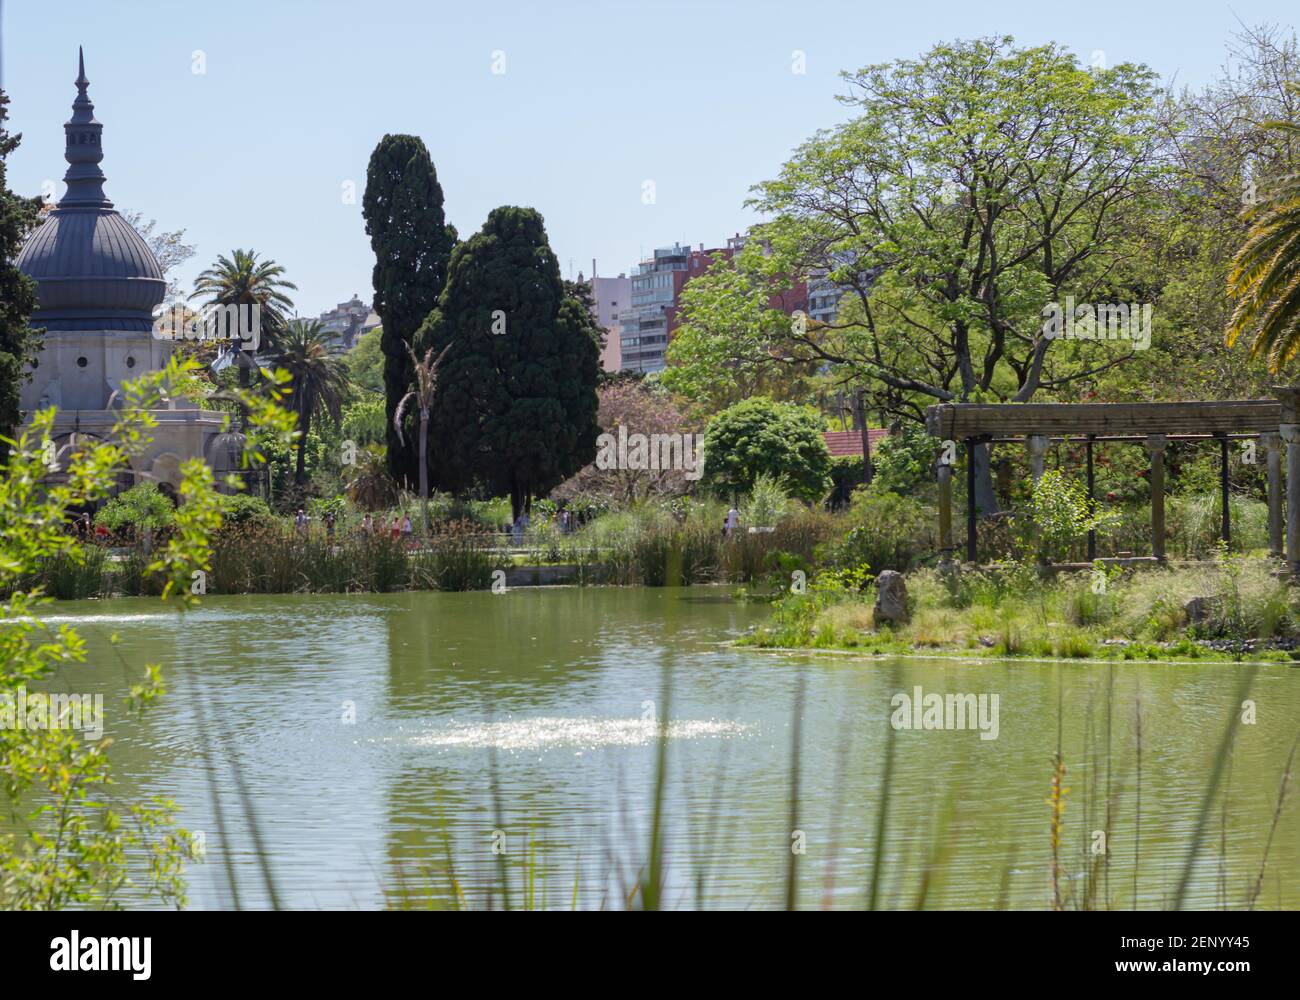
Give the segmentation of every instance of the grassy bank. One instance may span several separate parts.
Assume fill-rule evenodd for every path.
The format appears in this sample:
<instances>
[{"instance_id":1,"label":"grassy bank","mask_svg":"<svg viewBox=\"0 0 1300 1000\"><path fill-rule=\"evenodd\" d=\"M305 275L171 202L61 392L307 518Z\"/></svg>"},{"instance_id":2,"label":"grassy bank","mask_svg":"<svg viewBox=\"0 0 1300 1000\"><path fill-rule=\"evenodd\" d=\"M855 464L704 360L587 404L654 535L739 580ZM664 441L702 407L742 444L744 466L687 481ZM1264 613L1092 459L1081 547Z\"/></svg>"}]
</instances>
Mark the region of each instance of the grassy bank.
<instances>
[{"instance_id":1,"label":"grassy bank","mask_svg":"<svg viewBox=\"0 0 1300 1000\"><path fill-rule=\"evenodd\" d=\"M875 584L863 575L827 572L812 579L803 593L789 593L776 600L772 620L739 641L762 648L844 649L872 653L938 653L1073 659L1157 660L1215 659L1292 660L1300 626L1300 603L1293 588L1274 575L1276 564L1264 558L1226 555L1212 562L1181 568L1106 569L1049 575L1032 566L1013 564L951 574L925 568L906 576L910 619L891 626L874 622Z\"/></svg>"}]
</instances>

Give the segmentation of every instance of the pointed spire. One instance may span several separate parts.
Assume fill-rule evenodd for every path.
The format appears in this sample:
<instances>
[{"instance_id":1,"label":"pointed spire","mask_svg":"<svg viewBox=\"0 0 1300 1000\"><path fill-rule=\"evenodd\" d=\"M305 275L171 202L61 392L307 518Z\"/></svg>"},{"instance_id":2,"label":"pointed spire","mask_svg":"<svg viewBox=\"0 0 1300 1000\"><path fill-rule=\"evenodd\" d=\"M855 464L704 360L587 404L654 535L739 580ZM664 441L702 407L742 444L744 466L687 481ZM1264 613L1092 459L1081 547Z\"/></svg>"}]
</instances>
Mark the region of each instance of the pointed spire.
<instances>
[{"instance_id":1,"label":"pointed spire","mask_svg":"<svg viewBox=\"0 0 1300 1000\"><path fill-rule=\"evenodd\" d=\"M99 166L102 156L102 125L94 118L94 106L88 95L89 81L85 73L84 50L79 47L79 73L75 83L78 92L72 106L73 116L64 126L66 142L65 158L70 165L63 179L69 188L59 203L60 209L81 208L112 208L103 190L105 176Z\"/></svg>"}]
</instances>

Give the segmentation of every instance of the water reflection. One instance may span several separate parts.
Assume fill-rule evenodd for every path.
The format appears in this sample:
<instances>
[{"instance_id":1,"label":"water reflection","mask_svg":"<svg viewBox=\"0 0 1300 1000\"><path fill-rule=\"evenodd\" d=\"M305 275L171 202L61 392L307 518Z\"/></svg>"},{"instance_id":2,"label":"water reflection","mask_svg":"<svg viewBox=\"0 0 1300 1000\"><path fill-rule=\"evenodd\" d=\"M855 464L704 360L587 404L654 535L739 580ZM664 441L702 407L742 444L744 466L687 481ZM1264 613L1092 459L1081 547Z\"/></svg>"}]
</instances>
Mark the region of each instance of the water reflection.
<instances>
[{"instance_id":1,"label":"water reflection","mask_svg":"<svg viewBox=\"0 0 1300 1000\"><path fill-rule=\"evenodd\" d=\"M1180 874L1241 669L1230 665L1041 664L924 659L893 663L840 656L780 656L729 648L725 642L768 613L717 590L559 589L479 594L222 598L181 619L144 600L56 605L56 619L77 624L89 642L92 664L60 673L64 690L104 692L120 797L165 793L181 803L186 826L207 833L208 861L190 868L192 905L229 906L222 852L235 862L242 905L267 905L248 824L231 779L236 768L246 781L284 905L311 907L369 906L500 902L499 871L504 857L516 906L530 883L535 904L621 907L642 876L656 787L657 719L670 718L665 788L666 905L780 906L793 837L798 835L801 906L861 906L870 883L892 697L899 691L997 693L1000 735L986 742L974 731L893 731L895 752L879 901L890 907L1046 906L1051 900L1047 797L1058 738L1068 771L1063 855L1069 892L1083 895L1096 831L1105 831L1110 854L1095 891L1101 906L1166 906ZM1259 722L1242 726L1189 895L1193 905L1235 904L1258 872L1285 762L1300 719L1299 670L1262 667L1252 690ZM1299 906L1300 809L1293 795L1279 817L1260 906ZM159 707L137 717L115 708L145 662L163 662L172 691ZM792 830L789 795L792 704L799 671L806 677L797 830ZM227 835L219 838L204 766L205 750L217 774ZM194 712L200 695L208 708L206 732Z\"/></svg>"}]
</instances>

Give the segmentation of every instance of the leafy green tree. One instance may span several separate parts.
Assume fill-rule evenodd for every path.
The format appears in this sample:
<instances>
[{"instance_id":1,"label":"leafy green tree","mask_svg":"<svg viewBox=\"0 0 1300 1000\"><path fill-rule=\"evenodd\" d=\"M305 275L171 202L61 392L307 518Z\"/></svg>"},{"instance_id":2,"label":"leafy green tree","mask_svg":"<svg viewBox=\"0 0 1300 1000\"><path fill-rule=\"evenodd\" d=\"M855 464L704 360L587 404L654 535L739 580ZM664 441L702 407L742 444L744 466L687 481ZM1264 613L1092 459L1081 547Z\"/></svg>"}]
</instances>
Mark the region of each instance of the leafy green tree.
<instances>
[{"instance_id":1,"label":"leafy green tree","mask_svg":"<svg viewBox=\"0 0 1300 1000\"><path fill-rule=\"evenodd\" d=\"M710 421L705 434L705 462L704 481L720 492L735 495L750 493L761 475L780 480L792 496L811 502L821 501L831 487L831 457L823 436L821 421L816 412L807 408L758 397L734 405L718 414Z\"/></svg>"},{"instance_id":2,"label":"leafy green tree","mask_svg":"<svg viewBox=\"0 0 1300 1000\"><path fill-rule=\"evenodd\" d=\"M215 263L199 274L195 281L194 295L203 298L206 306L258 306L259 326L257 333L259 350L285 328L293 303L286 292L296 290L296 286L284 278L284 268L271 259L262 260L255 250L235 249L229 257L220 254ZM253 363L241 346L235 360L239 371L239 387L248 388Z\"/></svg>"},{"instance_id":3,"label":"leafy green tree","mask_svg":"<svg viewBox=\"0 0 1300 1000\"><path fill-rule=\"evenodd\" d=\"M427 148L417 136L387 133L370 156L363 207L366 231L376 258L373 274L374 306L382 321L383 384L386 395L387 459L390 473L397 482L413 483L417 474L416 434L406 433L404 445L392 423L399 404L412 387L414 375L408 352L417 331L436 305L447 277L449 259L457 238L456 229L445 222L443 192Z\"/></svg>"},{"instance_id":4,"label":"leafy green tree","mask_svg":"<svg viewBox=\"0 0 1300 1000\"><path fill-rule=\"evenodd\" d=\"M9 98L0 90L0 437L12 438L22 418L19 406L22 385L30 377L29 360L39 347L39 335L28 327L29 318L37 303L36 284L18 270L14 262L27 235L36 224L40 205L40 199L19 197L7 188L5 160L19 145L22 136L9 134L4 128ZM0 439L0 460L8 453L8 445Z\"/></svg>"},{"instance_id":5,"label":"leafy green tree","mask_svg":"<svg viewBox=\"0 0 1300 1000\"><path fill-rule=\"evenodd\" d=\"M1300 76L1300 53L1294 33L1267 26L1241 29L1229 39L1224 71L1200 91L1171 95L1160 111L1167 137L1164 154L1172 168L1162 173L1155 203L1126 227L1121 247L1125 283L1140 290L1131 300L1155 301L1156 334L1150 349L1080 385L1087 399L1131 401L1268 397L1274 382L1264 357L1229 348L1224 341L1234 303L1225 293L1234 258L1245 243L1249 222L1276 189L1276 180L1300 169L1300 135L1263 126L1269 119L1300 120L1300 95L1285 85Z\"/></svg>"},{"instance_id":6,"label":"leafy green tree","mask_svg":"<svg viewBox=\"0 0 1300 1000\"><path fill-rule=\"evenodd\" d=\"M384 356L381 344L384 328L378 327L361 336L345 356L351 381L361 388L378 392L384 392Z\"/></svg>"},{"instance_id":7,"label":"leafy green tree","mask_svg":"<svg viewBox=\"0 0 1300 1000\"><path fill-rule=\"evenodd\" d=\"M270 364L288 374L291 406L298 419L299 433L296 443L295 482L300 486L306 482L305 465L305 448L313 418L328 416L336 427L341 423L343 402L348 390L345 363L333 348L329 335L317 321L294 320L289 323L282 332L274 337L267 353Z\"/></svg>"},{"instance_id":8,"label":"leafy green tree","mask_svg":"<svg viewBox=\"0 0 1300 1000\"><path fill-rule=\"evenodd\" d=\"M873 484L879 491L891 491L899 494L917 496L924 492L935 479L935 440L919 424L903 424L896 432L882 439L873 454Z\"/></svg>"},{"instance_id":9,"label":"leafy green tree","mask_svg":"<svg viewBox=\"0 0 1300 1000\"><path fill-rule=\"evenodd\" d=\"M741 255L742 261L716 260L708 271L686 283L678 305L684 321L679 325L668 348L669 367L657 375L662 386L699 404L702 410L712 413L756 394L786 401L805 399L812 393L819 363L804 350L793 354L788 348L790 332L802 321L771 304L792 290L792 277L785 274L768 274L761 264L763 246L754 243Z\"/></svg>"},{"instance_id":10,"label":"leafy green tree","mask_svg":"<svg viewBox=\"0 0 1300 1000\"><path fill-rule=\"evenodd\" d=\"M1251 212L1251 226L1244 245L1238 253L1229 276L1229 294L1237 305L1229 322L1226 340L1230 347L1244 331L1253 330L1251 356L1267 355L1270 372L1276 372L1300 352L1300 173L1292 173L1277 179L1273 193ZM1266 122L1266 127L1300 138L1300 120ZM1288 88L1300 98L1300 83L1292 82Z\"/></svg>"},{"instance_id":11,"label":"leafy green tree","mask_svg":"<svg viewBox=\"0 0 1300 1000\"><path fill-rule=\"evenodd\" d=\"M365 393L346 405L343 412L342 434L344 438L359 445L373 443L382 444L386 437L384 397L377 394Z\"/></svg>"},{"instance_id":12,"label":"leafy green tree","mask_svg":"<svg viewBox=\"0 0 1300 1000\"><path fill-rule=\"evenodd\" d=\"M789 358L808 358L844 371L844 382L886 393L870 409L915 397L919 404L980 399L1026 401L1042 390L1054 391L1132 356L1131 343L1063 342L1044 332L1043 309L1072 295L1087 303L1125 248L1117 238L1134 223L1129 207L1148 197L1160 164L1153 73L1129 64L1090 69L1056 44L1020 49L1008 37L940 44L921 57L868 67L846 76L853 118L804 142L775 179L759 186L751 205L772 218L752 233L763 252L741 256L761 280L780 274L827 274L861 310L830 327L765 325L773 340L747 348L749 363L783 367ZM986 448L979 448L976 465L979 506L987 512L996 510ZM764 281L754 280L750 296L764 295Z\"/></svg>"},{"instance_id":13,"label":"leafy green tree","mask_svg":"<svg viewBox=\"0 0 1300 1000\"><path fill-rule=\"evenodd\" d=\"M516 518L534 496L543 495L596 457L600 331L586 308L566 292L539 213L535 209L504 206L493 210L481 230L454 250L447 283L436 309L418 335L419 349L440 352L451 344L440 374L440 387L432 409L431 469L436 487L459 492L481 483L494 495L509 495Z\"/></svg>"}]
</instances>

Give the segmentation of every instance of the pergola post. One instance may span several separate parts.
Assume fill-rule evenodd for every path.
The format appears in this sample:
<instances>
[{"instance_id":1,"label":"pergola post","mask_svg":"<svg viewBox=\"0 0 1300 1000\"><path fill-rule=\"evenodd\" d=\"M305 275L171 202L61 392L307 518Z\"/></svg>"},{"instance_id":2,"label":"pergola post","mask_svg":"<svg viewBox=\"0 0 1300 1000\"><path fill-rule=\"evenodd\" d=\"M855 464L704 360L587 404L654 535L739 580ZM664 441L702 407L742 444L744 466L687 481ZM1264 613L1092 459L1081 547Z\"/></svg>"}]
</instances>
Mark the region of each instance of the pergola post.
<instances>
[{"instance_id":1,"label":"pergola post","mask_svg":"<svg viewBox=\"0 0 1300 1000\"><path fill-rule=\"evenodd\" d=\"M1167 442L1167 435L1161 434L1147 434L1145 445L1150 458L1151 518L1152 552L1156 559L1163 562L1165 558L1164 453Z\"/></svg>"},{"instance_id":2,"label":"pergola post","mask_svg":"<svg viewBox=\"0 0 1300 1000\"><path fill-rule=\"evenodd\" d=\"M1267 470L1268 517L1270 552L1272 558L1281 559L1283 554L1283 510L1282 487L1282 441L1279 433L1269 432L1261 435L1261 443L1265 450Z\"/></svg>"},{"instance_id":3,"label":"pergola post","mask_svg":"<svg viewBox=\"0 0 1300 1000\"><path fill-rule=\"evenodd\" d=\"M1032 477L1035 484L1041 478L1045 470L1045 458L1050 439L1047 435L1031 434L1026 437L1026 445L1030 461Z\"/></svg>"},{"instance_id":4,"label":"pergola post","mask_svg":"<svg viewBox=\"0 0 1300 1000\"><path fill-rule=\"evenodd\" d=\"M975 460L976 450L978 441L975 437L966 438L967 478L967 534L966 557L968 562L973 563L977 562L977 518L975 489L976 483Z\"/></svg>"},{"instance_id":5,"label":"pergola post","mask_svg":"<svg viewBox=\"0 0 1300 1000\"><path fill-rule=\"evenodd\" d=\"M1275 387L1274 392L1281 402L1281 420L1279 428L1279 435L1286 448L1285 494L1286 498L1286 529L1285 546L1287 567L1293 575L1300 575L1300 412L1300 388L1288 387Z\"/></svg>"},{"instance_id":6,"label":"pergola post","mask_svg":"<svg viewBox=\"0 0 1300 1000\"><path fill-rule=\"evenodd\" d=\"M1231 540L1230 491L1229 464L1229 442L1226 433L1217 434L1220 446L1220 481L1221 503L1221 539L1227 545Z\"/></svg>"},{"instance_id":7,"label":"pergola post","mask_svg":"<svg viewBox=\"0 0 1300 1000\"><path fill-rule=\"evenodd\" d=\"M1293 574L1300 575L1300 423L1282 423L1279 429L1281 437L1286 446L1286 532L1285 545L1287 566Z\"/></svg>"},{"instance_id":8,"label":"pergola post","mask_svg":"<svg viewBox=\"0 0 1300 1000\"><path fill-rule=\"evenodd\" d=\"M1095 498L1095 481L1093 448L1095 435L1089 434L1086 440L1085 452L1086 458L1086 488L1090 511ZM1090 563L1096 560L1096 528L1090 527L1087 536L1087 558Z\"/></svg>"},{"instance_id":9,"label":"pergola post","mask_svg":"<svg viewBox=\"0 0 1300 1000\"><path fill-rule=\"evenodd\" d=\"M940 462L937 471L939 491L939 530L941 557L941 563L948 563L953 549L952 512L952 467L946 462Z\"/></svg>"}]
</instances>

